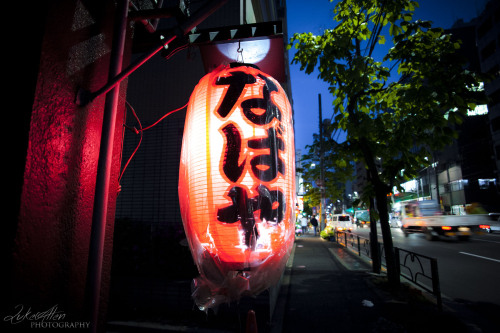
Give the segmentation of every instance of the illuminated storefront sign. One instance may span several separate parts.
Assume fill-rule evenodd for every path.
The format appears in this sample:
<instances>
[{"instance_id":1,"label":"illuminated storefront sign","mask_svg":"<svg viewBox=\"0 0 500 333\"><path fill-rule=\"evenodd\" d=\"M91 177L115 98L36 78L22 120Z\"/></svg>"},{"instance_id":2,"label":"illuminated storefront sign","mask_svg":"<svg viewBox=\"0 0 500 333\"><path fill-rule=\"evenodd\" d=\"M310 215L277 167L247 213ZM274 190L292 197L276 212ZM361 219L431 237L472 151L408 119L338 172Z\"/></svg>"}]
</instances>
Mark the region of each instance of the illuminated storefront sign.
<instances>
[{"instance_id":1,"label":"illuminated storefront sign","mask_svg":"<svg viewBox=\"0 0 500 333\"><path fill-rule=\"evenodd\" d=\"M290 252L293 242L295 207L295 157L291 106L283 89L276 80L253 66L240 64L228 66L223 66L203 77L192 93L187 112L183 139L179 177L179 196L182 218L192 253L201 276L197 280L199 298L194 297L200 308L207 308L222 300L231 300L245 293L259 293L278 281Z\"/></svg>"}]
</instances>

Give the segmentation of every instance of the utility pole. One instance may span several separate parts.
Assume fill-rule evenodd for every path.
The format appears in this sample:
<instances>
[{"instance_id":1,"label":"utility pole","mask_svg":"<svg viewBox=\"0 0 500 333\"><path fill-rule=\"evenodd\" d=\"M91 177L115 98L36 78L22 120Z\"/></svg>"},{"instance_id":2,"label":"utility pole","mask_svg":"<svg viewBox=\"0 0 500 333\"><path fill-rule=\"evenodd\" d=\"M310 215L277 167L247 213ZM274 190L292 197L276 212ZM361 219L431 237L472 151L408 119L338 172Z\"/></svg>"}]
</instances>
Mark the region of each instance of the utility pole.
<instances>
[{"instance_id":1,"label":"utility pole","mask_svg":"<svg viewBox=\"0 0 500 333\"><path fill-rule=\"evenodd\" d=\"M116 84L106 95L102 128L101 143L99 153L98 165L91 230L88 261L85 310L90 319L90 332L97 332L99 328L99 313L100 308L103 261L105 242L105 238L108 204L108 198L110 194L110 179L113 154L112 156L113 149L115 128L119 99L120 87ZM125 47L128 17L129 0L120 0L117 5L116 21L112 45L109 73L109 78L116 76L122 70L124 48Z\"/></svg>"},{"instance_id":2,"label":"utility pole","mask_svg":"<svg viewBox=\"0 0 500 333\"><path fill-rule=\"evenodd\" d=\"M324 163L323 140L323 134L322 115L321 94L318 94L319 110L319 124L320 146L320 191L321 195L320 212L320 232L324 229L326 225L325 216L326 218L325 209L325 195L326 187L325 189L324 170Z\"/></svg>"}]
</instances>

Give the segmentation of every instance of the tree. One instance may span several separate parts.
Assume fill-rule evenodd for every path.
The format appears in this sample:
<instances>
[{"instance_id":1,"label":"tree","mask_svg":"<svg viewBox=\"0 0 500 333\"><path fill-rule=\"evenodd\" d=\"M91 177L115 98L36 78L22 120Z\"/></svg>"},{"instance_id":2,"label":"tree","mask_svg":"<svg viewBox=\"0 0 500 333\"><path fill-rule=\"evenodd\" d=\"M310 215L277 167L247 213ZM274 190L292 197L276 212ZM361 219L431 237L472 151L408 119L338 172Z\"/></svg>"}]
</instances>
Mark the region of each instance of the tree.
<instances>
[{"instance_id":1,"label":"tree","mask_svg":"<svg viewBox=\"0 0 500 333\"><path fill-rule=\"evenodd\" d=\"M323 148L325 197L333 200L343 197L345 188L345 182L353 177L354 166L346 153L341 151L341 147L332 136L332 127L329 121L325 120L322 124L323 128ZM307 192L303 199L312 206L317 206L320 204L321 192L319 187L313 187L313 181L317 184L320 179L320 136L317 134L313 134L313 144L305 146L308 152L302 156L302 168L300 169Z\"/></svg>"},{"instance_id":2,"label":"tree","mask_svg":"<svg viewBox=\"0 0 500 333\"><path fill-rule=\"evenodd\" d=\"M389 225L387 195L392 192L393 187L413 178L421 168L430 164L431 150L438 150L450 143L456 135L452 124L460 123L467 110L484 101L484 96L477 91L481 80L476 74L467 70L455 51L460 48L460 42L455 41L440 28L433 27L430 21L413 20L413 13L419 3L411 0L344 0L338 2L334 9L335 28L324 30L322 36L309 33L297 33L291 38L289 48L294 45L297 50L291 62L299 64L308 75L318 68L318 78L328 83L330 91L334 97L333 108L334 116L332 127L346 132L346 140L338 146L340 151L348 152L353 155L353 159L364 162L370 182L368 190L375 199L382 230L389 282L394 287L400 285ZM385 46L386 41L391 43L392 47Z\"/></svg>"}]
</instances>

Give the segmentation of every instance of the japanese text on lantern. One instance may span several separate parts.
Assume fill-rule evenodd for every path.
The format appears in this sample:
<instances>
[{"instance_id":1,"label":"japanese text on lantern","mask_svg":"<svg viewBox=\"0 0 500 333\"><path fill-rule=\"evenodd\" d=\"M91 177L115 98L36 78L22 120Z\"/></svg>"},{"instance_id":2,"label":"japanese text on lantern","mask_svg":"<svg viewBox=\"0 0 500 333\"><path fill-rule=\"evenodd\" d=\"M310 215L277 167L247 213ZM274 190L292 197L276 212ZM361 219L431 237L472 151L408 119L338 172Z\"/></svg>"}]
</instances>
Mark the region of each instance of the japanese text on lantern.
<instances>
[{"instance_id":1,"label":"japanese text on lantern","mask_svg":"<svg viewBox=\"0 0 500 333\"><path fill-rule=\"evenodd\" d=\"M239 126L231 121L225 121L219 131L225 140L221 161L221 175L229 184L228 196L231 200L231 204L219 207L217 213L217 217L220 222L229 223L240 222L244 231L245 245L249 248L254 249L256 239L260 237L255 222L254 212L260 210L260 220L279 224L283 219L286 208L286 197L278 187L274 186L279 177L286 177L285 164L279 153L285 151L286 145L283 139L285 128L282 123L282 114L280 108L272 101L271 92L278 92L278 88L272 81L262 74L254 74L241 71L234 71L228 76L215 76L215 86L228 86L225 94L217 107L213 112L218 118L225 120L231 112L237 107L241 109L244 116L244 120L253 126L264 129L266 134L262 136L256 136L247 139L243 139ZM253 180L254 188L250 189L240 182L246 172L249 172ZM246 90L252 92L251 97L243 96ZM249 85L254 89L244 89Z\"/></svg>"}]
</instances>

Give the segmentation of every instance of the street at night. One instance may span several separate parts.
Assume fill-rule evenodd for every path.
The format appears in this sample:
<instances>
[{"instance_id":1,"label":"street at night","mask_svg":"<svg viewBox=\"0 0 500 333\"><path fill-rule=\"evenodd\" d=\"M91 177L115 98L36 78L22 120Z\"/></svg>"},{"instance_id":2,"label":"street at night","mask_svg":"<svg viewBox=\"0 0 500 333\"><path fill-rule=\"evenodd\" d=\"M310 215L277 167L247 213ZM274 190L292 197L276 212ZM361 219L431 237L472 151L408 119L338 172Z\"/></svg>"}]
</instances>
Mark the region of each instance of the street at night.
<instances>
[{"instance_id":1,"label":"street at night","mask_svg":"<svg viewBox=\"0 0 500 333\"><path fill-rule=\"evenodd\" d=\"M400 228L391 228L394 246L406 250L437 259L441 289L443 297L476 302L488 302L500 305L500 233L474 235L467 241L460 241L449 239L430 241L426 240L423 234L413 234L406 238ZM365 238L369 238L369 227L354 230L354 234ZM379 227L378 232L379 242L383 242Z\"/></svg>"}]
</instances>

